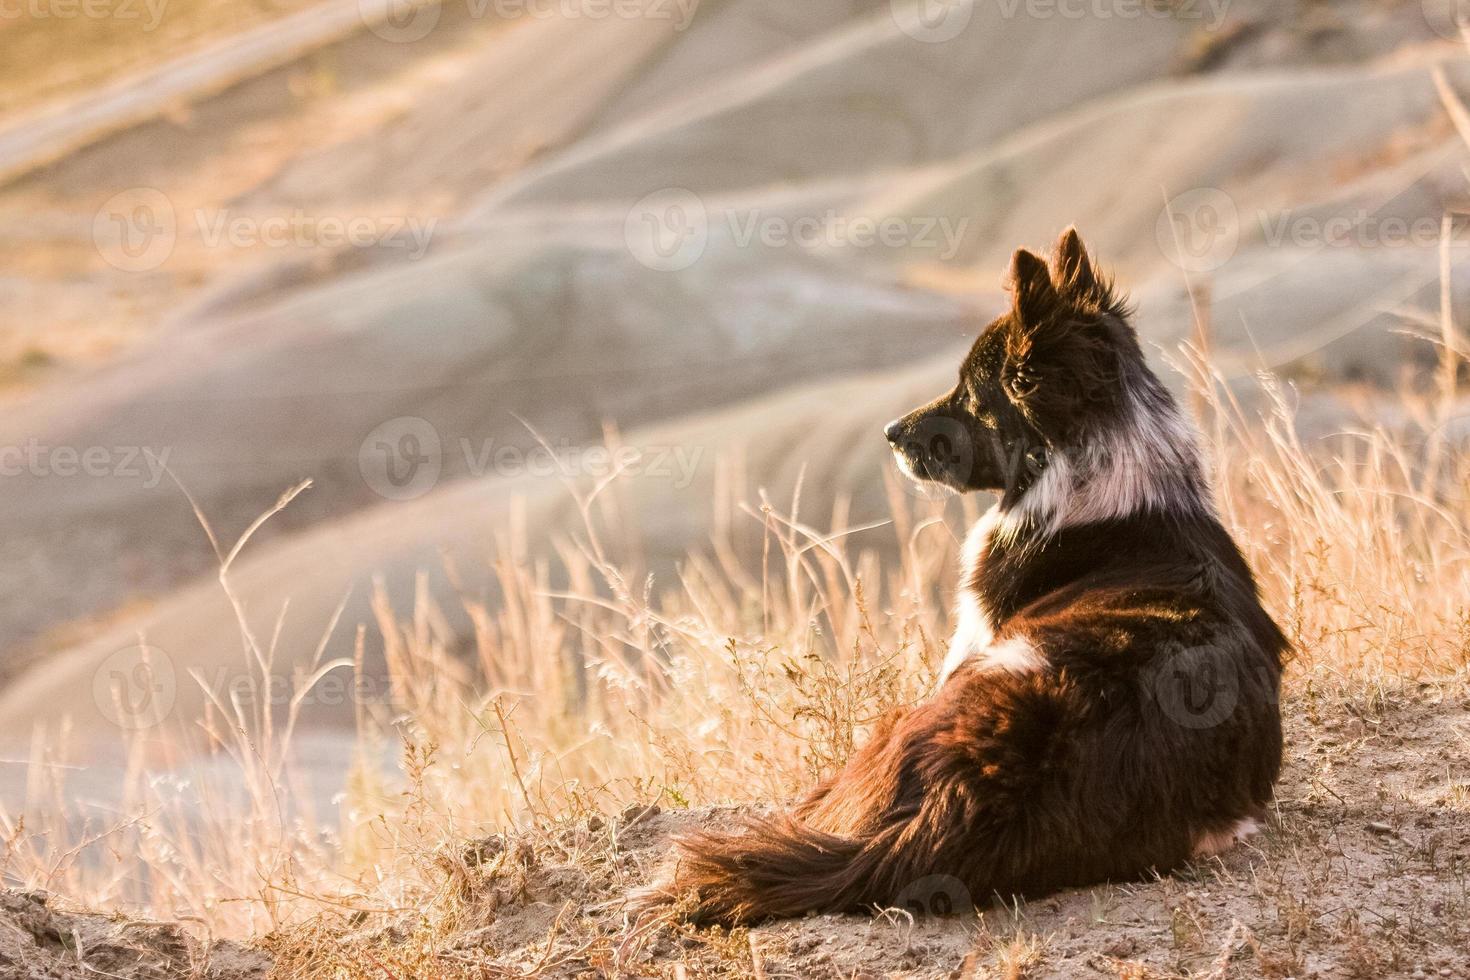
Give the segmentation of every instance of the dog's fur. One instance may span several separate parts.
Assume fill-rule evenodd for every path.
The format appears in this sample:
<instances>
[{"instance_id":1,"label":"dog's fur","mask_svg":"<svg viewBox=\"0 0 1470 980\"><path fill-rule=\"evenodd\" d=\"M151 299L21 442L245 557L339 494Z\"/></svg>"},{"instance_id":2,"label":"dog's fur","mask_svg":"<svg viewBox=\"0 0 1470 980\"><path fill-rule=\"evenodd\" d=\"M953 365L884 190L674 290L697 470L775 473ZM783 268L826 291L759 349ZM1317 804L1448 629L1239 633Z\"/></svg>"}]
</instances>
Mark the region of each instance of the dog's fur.
<instances>
[{"instance_id":1,"label":"dog's fur","mask_svg":"<svg viewBox=\"0 0 1470 980\"><path fill-rule=\"evenodd\" d=\"M1000 500L967 538L957 627L935 696L879 730L841 772L818 787L788 815L750 819L739 833L700 833L684 837L671 878L650 895L655 902L693 891L695 920L733 924L818 910L841 911L901 904L935 874L976 902L1169 871L1195 857L1219 853L1262 818L1280 766L1279 674L1287 642L1261 606L1252 574L1215 513L1191 428L1144 359L1123 302L1094 268L1074 229L1060 238L1052 266L1023 249L1013 261L1014 308L985 329L962 364L956 388L890 425L887 434L906 473L962 491L994 491Z\"/></svg>"}]
</instances>

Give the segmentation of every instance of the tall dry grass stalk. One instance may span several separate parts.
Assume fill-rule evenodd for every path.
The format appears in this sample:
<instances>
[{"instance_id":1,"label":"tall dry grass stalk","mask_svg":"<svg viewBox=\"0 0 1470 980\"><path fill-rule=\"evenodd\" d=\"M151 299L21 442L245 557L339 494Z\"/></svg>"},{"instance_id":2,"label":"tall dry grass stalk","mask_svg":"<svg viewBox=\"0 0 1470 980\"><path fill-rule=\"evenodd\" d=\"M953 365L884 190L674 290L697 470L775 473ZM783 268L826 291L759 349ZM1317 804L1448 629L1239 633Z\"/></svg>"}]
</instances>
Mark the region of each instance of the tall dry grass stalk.
<instances>
[{"instance_id":1,"label":"tall dry grass stalk","mask_svg":"<svg viewBox=\"0 0 1470 980\"><path fill-rule=\"evenodd\" d=\"M960 537L977 512L974 501L921 502L890 482L892 540L884 555L851 549L841 506L822 533L802 519L798 495L784 510L761 498L743 513L764 532L765 547L745 557L732 545L733 510L719 519L717 541L687 560L677 581L653 582L631 574L636 538L607 511L609 485L586 488L578 499L586 525L557 549L566 586L553 588L552 564L530 555L509 527L493 567L503 599L494 608L464 597L474 635L457 639L425 587L410 620L399 619L380 595L371 625L383 637L392 710L359 709L356 758L334 821L313 812L294 756L296 705L328 669L365 671L361 652L351 666L310 661L285 716L249 710L216 694L201 728L209 751L234 760L220 775L192 769L190 794L181 794L137 752L125 775L124 805L109 820L83 819L67 797L62 741L38 747L30 803L20 812L2 814L4 880L152 915L193 917L218 934L257 935L326 910L437 909L432 928L449 931L475 921L474 902L446 885L445 863L464 840L512 825L555 823L644 801L675 807L730 799L780 800L839 765L885 709L925 696L942 653ZM1470 660L1470 460L1453 424L1464 410L1451 383L1407 407L1398 421L1312 442L1297 433L1288 389L1263 378L1263 418L1197 356L1185 357L1213 444L1219 501L1295 646L1288 698L1342 697L1371 704L1407 686L1465 676ZM245 654L263 681L277 670L274 644L242 628ZM244 541L220 554L222 588ZM1441 377L1458 377L1462 365L1453 360Z\"/></svg>"}]
</instances>

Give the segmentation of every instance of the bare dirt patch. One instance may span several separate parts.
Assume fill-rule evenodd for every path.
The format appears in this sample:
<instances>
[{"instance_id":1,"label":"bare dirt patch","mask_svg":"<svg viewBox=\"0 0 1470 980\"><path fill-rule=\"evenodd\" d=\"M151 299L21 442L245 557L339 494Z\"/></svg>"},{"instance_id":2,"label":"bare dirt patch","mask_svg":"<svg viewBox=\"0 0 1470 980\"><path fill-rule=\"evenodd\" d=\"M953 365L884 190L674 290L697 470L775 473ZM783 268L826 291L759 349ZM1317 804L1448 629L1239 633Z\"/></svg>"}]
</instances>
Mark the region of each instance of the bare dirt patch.
<instances>
[{"instance_id":1,"label":"bare dirt patch","mask_svg":"<svg viewBox=\"0 0 1470 980\"><path fill-rule=\"evenodd\" d=\"M1284 705L1289 735L1288 764L1269 828L1226 856L1163 879L1074 891L1028 903L993 902L977 914L927 915L950 904L944 885L917 888L909 908L875 916L821 915L744 930L696 930L665 920L633 920L622 908L627 891L653 879L678 830L727 822L738 807L673 812L633 808L612 820L597 817L519 837L482 839L438 860L445 876L438 907L390 917L333 914L270 940L281 976L624 977L958 978L963 977L1410 977L1470 975L1470 898L1465 887L1470 860L1470 701L1461 678L1452 684L1418 684L1407 690L1325 695L1312 683ZM355 972L364 963L387 973Z\"/></svg>"},{"instance_id":2,"label":"bare dirt patch","mask_svg":"<svg viewBox=\"0 0 1470 980\"><path fill-rule=\"evenodd\" d=\"M265 980L271 963L263 954L226 942L209 944L196 938L177 923L141 922L120 917L68 912L55 907L44 892L0 891L0 975L10 980L78 980L108 977L120 980L173 980L186 977L204 980Z\"/></svg>"}]
</instances>

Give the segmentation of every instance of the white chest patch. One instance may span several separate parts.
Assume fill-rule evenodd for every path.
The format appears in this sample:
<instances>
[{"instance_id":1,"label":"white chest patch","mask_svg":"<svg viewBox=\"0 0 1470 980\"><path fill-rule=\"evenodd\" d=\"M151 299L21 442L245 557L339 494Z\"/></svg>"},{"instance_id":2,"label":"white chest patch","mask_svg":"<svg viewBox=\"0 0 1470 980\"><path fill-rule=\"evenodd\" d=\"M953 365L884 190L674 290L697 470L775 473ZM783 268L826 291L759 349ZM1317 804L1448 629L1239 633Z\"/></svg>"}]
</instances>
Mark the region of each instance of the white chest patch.
<instances>
[{"instance_id":1,"label":"white chest patch","mask_svg":"<svg viewBox=\"0 0 1470 980\"><path fill-rule=\"evenodd\" d=\"M961 569L961 583L956 612L956 624L938 681L941 686L962 665L974 658L983 660L982 669L1001 669L1019 673L1039 669L1044 665L1045 659L1032 643L1021 637L1010 637L996 644L993 626L978 597L969 586L981 564L989 541L1002 518L998 508L992 507L974 526L968 534L964 545Z\"/></svg>"},{"instance_id":2,"label":"white chest patch","mask_svg":"<svg viewBox=\"0 0 1470 980\"><path fill-rule=\"evenodd\" d=\"M990 646L993 636L989 621L975 597L962 590L958 605L956 627L950 641L939 679L940 686L964 663L972 656Z\"/></svg>"}]
</instances>

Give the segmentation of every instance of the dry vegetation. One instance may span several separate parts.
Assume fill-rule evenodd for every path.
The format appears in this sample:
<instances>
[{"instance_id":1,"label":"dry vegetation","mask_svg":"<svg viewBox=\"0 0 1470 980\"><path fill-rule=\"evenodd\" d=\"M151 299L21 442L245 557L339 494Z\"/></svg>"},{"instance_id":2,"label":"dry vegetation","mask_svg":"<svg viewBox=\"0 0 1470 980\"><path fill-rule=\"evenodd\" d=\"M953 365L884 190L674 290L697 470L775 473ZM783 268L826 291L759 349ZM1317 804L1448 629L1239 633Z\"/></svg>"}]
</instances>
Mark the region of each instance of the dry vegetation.
<instances>
[{"instance_id":1,"label":"dry vegetation","mask_svg":"<svg viewBox=\"0 0 1470 980\"><path fill-rule=\"evenodd\" d=\"M977 501L924 502L892 484L891 558L852 549L847 513L805 514L798 499L743 507L721 499L722 527L756 521L766 547L748 556L725 533L687 561L678 582L649 581L637 564L637 530L623 525L614 486L578 487L585 523L552 563L530 557L512 527L495 549L499 602L464 596L475 637L457 642L427 592L409 622L382 604L358 635L382 639L389 695L359 703L356 763L334 818L316 813L298 767L297 712L323 678L351 672L377 693L380 673L362 657L287 672L265 625L241 613L242 654L263 691L285 672L296 695L282 711L217 690L209 715L174 729L174 748L136 738L121 812L100 816L68 790L64 731L37 741L25 810L0 813L0 881L90 907L179 920L198 940L231 935L260 943L282 978L782 977L944 976L1293 977L1470 976L1470 436L1458 337L1446 318L1435 326L1444 354L1441 375L1414 397L1364 395L1364 419L1393 418L1323 442L1299 437L1289 392L1266 379L1245 404L1196 360L1197 408L1215 459L1218 499L1295 648L1284 695L1289 755L1270 828L1251 844L1172 878L1104 887L947 917L942 885L874 918L824 916L729 933L625 916L618 899L652 875L679 827L724 821L737 807L778 803L838 766L882 712L925 696L943 651L959 539ZM135 63L138 53L77 20L75 58L47 65L26 35L11 46L29 74L0 112ZM169 6L180 44L225 29L206 4ZM224 766L191 769L187 786L156 772L202 743ZM246 537L219 547L222 588ZM251 23L298 5L264 5ZM85 963L62 936L57 953Z\"/></svg>"},{"instance_id":2,"label":"dry vegetation","mask_svg":"<svg viewBox=\"0 0 1470 980\"><path fill-rule=\"evenodd\" d=\"M561 549L567 583L504 540L496 568L505 599L492 610L466 598L477 632L467 650L450 643L430 600L406 623L381 606L376 627L386 640L392 707L361 705L358 759L335 826L319 824L292 772L293 718L219 698L202 725L214 751L232 756L245 780L197 783L203 811L147 772L140 746L126 816L102 827L69 811L60 770L39 767L29 812L4 816L6 880L103 905L195 920L213 935L263 936L281 977L740 976L949 975L966 961L970 975L1363 976L1467 970L1470 853L1470 457L1456 441L1456 375L1447 369L1438 394L1410 402L1413 420L1308 446L1295 433L1285 392L1265 383L1269 412L1258 421L1217 382L1200 386L1222 503L1297 650L1284 698L1291 750L1274 821L1263 839L1191 874L944 919L911 915L946 898L921 889L915 907L878 918L822 917L733 934L692 931L664 920L629 921L617 899L652 873L679 825L723 820L722 801L779 801L839 764L882 710L924 696L942 646L958 536L969 513L892 492L898 561L850 553L841 534L823 534L767 505L745 511L763 524L768 548L749 566L721 543L688 561L677 587L661 589L625 567L610 541L628 539L606 486L582 490L586 531ZM262 677L276 673L270 641L243 629L245 649ZM323 664L295 681L302 692L329 671L357 666ZM385 748L396 747L398 766L382 766ZM237 548L222 555L223 585Z\"/></svg>"},{"instance_id":3,"label":"dry vegetation","mask_svg":"<svg viewBox=\"0 0 1470 980\"><path fill-rule=\"evenodd\" d=\"M1246 408L1200 357L1188 356L1223 513L1258 571L1271 607L1294 643L1284 702L1289 756L1271 827L1258 841L1184 874L941 917L953 903L944 882L915 882L914 902L871 918L822 916L733 932L689 930L669 917L630 919L619 899L652 876L680 826L719 823L740 807L778 802L840 765L881 713L925 696L941 653L959 539L976 512L975 500L923 501L890 483L894 560L851 550L845 509L823 516L830 534L803 522L799 492L784 510L719 501L721 528L757 520L765 545L744 562L726 533L686 562L677 583L657 584L637 570L636 532L619 521L616 479L572 489L582 507L583 532L562 542L557 564L529 558L509 527L494 565L502 595L493 607L464 595L475 638L457 644L426 589L410 622L377 605L391 697L358 699L357 761L334 824L319 821L293 764L296 718L310 691L336 671L352 671L369 691L377 673L359 656L295 671L283 711L219 690L196 732L231 766L192 770L188 789L156 775L157 739L136 739L123 814L104 820L68 801L62 737L38 742L26 812L0 814L5 883L194 925L201 940L230 935L258 941L285 978L1115 975L1145 977L1466 975L1470 962L1470 473L1460 340L1446 315L1436 327L1443 368L1416 396L1363 396L1362 416L1396 420L1308 443L1293 424L1292 392L1263 377ZM273 640L239 608L243 651L262 691L281 673ZM229 549L215 542L227 594L231 564L272 510ZM193 737L181 731L169 752L180 759Z\"/></svg>"}]
</instances>

